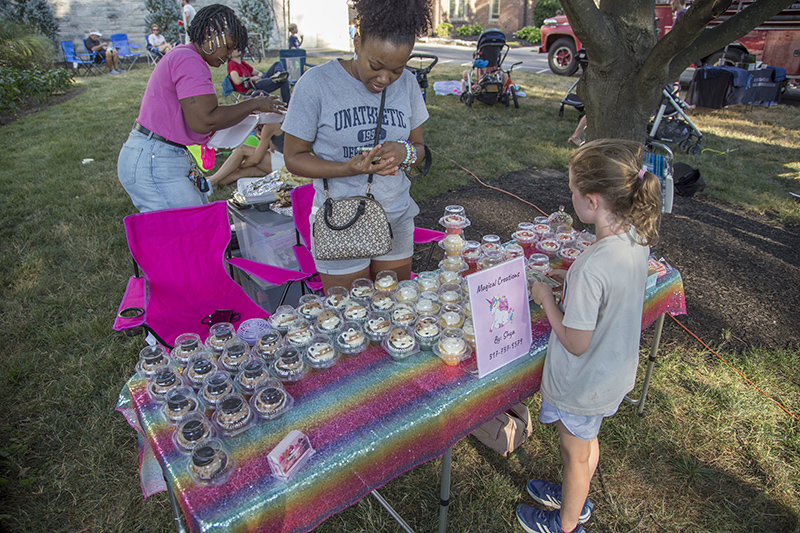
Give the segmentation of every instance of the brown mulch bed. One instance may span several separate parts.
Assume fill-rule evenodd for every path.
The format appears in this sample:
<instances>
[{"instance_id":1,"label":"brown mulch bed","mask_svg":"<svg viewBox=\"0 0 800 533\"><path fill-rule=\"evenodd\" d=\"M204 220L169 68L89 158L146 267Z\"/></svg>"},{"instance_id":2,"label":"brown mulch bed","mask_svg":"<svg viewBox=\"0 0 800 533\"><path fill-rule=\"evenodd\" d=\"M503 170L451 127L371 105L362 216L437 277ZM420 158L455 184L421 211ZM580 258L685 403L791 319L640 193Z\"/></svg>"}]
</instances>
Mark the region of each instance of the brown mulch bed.
<instances>
[{"instance_id":1,"label":"brown mulch bed","mask_svg":"<svg viewBox=\"0 0 800 533\"><path fill-rule=\"evenodd\" d=\"M63 103L73 98L85 90L83 87L74 87L65 93L55 96L49 101L44 103L28 102L21 105L19 111L8 113L0 113L0 127L9 124L23 117L34 114L46 107Z\"/></svg>"},{"instance_id":2,"label":"brown mulch bed","mask_svg":"<svg viewBox=\"0 0 800 533\"><path fill-rule=\"evenodd\" d=\"M661 240L652 250L678 269L683 277L688 314L677 319L711 347L742 351L754 347L776 349L800 347L800 313L796 310L800 297L800 227L781 223L771 216L753 213L703 195L690 198L676 197L673 213L664 216L661 227ZM438 220L447 204L464 205L471 224L465 231L466 238L478 240L485 233L495 233L508 240L518 222L531 219L541 214L538 210L512 197L475 183L419 203L421 211L416 220L417 226L439 229ZM563 170L531 169L506 176L490 184L512 193L536 205L548 214L563 206L573 214L566 174ZM694 340L668 318L664 328L677 343L697 344ZM575 227L583 227L577 220Z\"/></svg>"}]
</instances>

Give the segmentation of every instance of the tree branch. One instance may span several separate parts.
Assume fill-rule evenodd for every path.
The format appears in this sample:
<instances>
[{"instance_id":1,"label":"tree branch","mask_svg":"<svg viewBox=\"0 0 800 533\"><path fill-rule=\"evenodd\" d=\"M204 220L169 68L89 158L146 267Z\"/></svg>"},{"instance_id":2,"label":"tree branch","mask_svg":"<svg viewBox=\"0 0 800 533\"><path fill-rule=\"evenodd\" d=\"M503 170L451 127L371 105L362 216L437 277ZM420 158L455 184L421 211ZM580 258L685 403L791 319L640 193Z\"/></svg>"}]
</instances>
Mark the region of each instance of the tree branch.
<instances>
[{"instance_id":1,"label":"tree branch","mask_svg":"<svg viewBox=\"0 0 800 533\"><path fill-rule=\"evenodd\" d=\"M576 36L585 44L587 49L595 49L599 50L609 43L608 33L610 30L603 15L592 0L565 0L561 3L565 13Z\"/></svg>"},{"instance_id":2,"label":"tree branch","mask_svg":"<svg viewBox=\"0 0 800 533\"><path fill-rule=\"evenodd\" d=\"M723 48L730 43L747 34L763 22L778 14L779 12L792 4L794 0L758 0L719 25L702 31L693 41L673 58L669 65L669 78L673 79L678 76L691 64ZM681 24L691 15L696 4L692 5Z\"/></svg>"}]
</instances>

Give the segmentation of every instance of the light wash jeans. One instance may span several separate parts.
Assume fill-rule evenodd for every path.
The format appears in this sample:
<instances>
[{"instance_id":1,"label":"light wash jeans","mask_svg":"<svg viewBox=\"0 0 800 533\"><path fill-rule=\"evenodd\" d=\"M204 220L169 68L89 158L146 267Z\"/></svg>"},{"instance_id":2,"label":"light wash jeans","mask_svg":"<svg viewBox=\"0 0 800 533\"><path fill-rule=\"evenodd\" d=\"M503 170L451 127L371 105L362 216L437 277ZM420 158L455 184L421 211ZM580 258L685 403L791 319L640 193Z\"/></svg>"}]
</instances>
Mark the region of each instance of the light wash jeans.
<instances>
[{"instance_id":1,"label":"light wash jeans","mask_svg":"<svg viewBox=\"0 0 800 533\"><path fill-rule=\"evenodd\" d=\"M135 207L141 212L180 207L198 206L207 203L207 196L200 192L188 177L191 171L191 157L186 149L177 147L154 139L133 129L119 154L117 167L119 180L131 199Z\"/></svg>"}]
</instances>

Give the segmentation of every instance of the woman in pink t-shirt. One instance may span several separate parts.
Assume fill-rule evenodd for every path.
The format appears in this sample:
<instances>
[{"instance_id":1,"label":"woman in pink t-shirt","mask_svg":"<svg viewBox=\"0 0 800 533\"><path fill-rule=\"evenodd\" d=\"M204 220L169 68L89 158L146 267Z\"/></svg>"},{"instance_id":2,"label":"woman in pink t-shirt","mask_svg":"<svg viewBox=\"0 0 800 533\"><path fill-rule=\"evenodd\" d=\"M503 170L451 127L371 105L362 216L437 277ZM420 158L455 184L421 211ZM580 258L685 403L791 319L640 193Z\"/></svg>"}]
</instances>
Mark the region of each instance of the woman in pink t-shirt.
<instances>
[{"instance_id":1,"label":"woman in pink t-shirt","mask_svg":"<svg viewBox=\"0 0 800 533\"><path fill-rule=\"evenodd\" d=\"M235 125L253 112L282 112L285 107L268 96L251 98L233 105L219 105L209 66L217 68L225 64L233 50L244 50L248 43L246 30L230 8L214 3L198 11L189 30L190 44L177 46L157 64L148 82L136 122L118 157L118 177L136 208L141 212L169 208L201 205L207 201L208 183L199 171L193 171L191 158L186 146L206 143L212 132Z\"/></svg>"}]
</instances>

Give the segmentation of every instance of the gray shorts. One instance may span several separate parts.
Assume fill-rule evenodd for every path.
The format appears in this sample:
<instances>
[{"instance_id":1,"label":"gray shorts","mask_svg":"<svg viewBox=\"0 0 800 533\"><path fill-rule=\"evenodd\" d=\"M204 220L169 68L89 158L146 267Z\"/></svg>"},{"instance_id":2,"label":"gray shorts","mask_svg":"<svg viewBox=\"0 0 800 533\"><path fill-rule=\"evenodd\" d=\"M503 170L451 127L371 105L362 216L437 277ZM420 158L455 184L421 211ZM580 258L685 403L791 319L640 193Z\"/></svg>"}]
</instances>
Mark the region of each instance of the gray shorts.
<instances>
[{"instance_id":1,"label":"gray shorts","mask_svg":"<svg viewBox=\"0 0 800 533\"><path fill-rule=\"evenodd\" d=\"M598 436L601 425L604 418L611 416L617 412L618 407L607 413L598 415L579 415L560 410L550 404L542 397L542 403L539 414L539 421L546 424L554 423L559 420L563 423L567 430L573 435L581 440L590 441L594 439Z\"/></svg>"},{"instance_id":2,"label":"gray shorts","mask_svg":"<svg viewBox=\"0 0 800 533\"><path fill-rule=\"evenodd\" d=\"M369 267L372 261L398 261L412 257L413 251L414 216L403 215L399 220L391 222L392 236L392 249L387 254L372 258L336 261L320 260L315 260L318 272L328 275L347 275L359 272ZM310 215L310 221L313 229L314 218L316 211L316 207ZM311 248L314 249L314 239L312 230L311 243Z\"/></svg>"}]
</instances>

